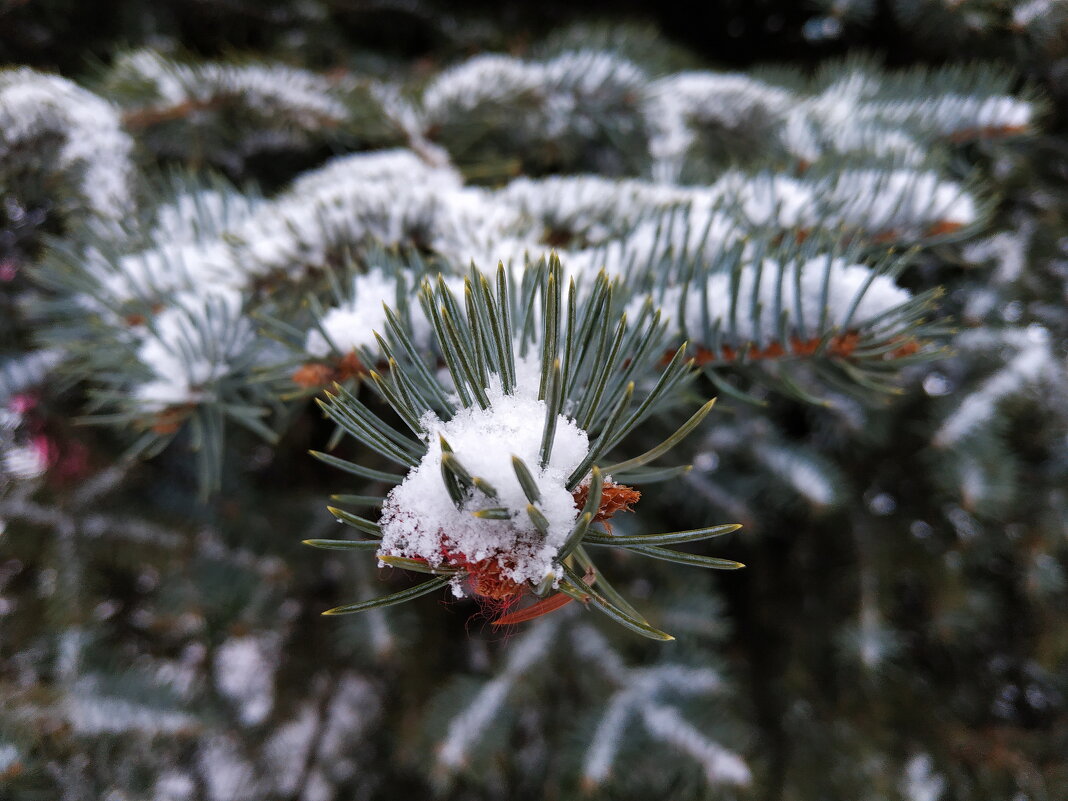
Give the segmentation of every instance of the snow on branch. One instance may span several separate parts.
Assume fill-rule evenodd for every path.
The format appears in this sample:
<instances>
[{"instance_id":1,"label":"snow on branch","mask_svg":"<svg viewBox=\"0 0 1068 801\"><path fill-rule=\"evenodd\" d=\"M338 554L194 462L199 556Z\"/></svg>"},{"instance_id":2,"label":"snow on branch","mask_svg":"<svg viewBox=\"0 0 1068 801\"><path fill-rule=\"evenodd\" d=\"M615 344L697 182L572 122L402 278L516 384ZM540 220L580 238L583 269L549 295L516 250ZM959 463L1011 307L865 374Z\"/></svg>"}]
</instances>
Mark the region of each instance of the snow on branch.
<instances>
[{"instance_id":1,"label":"snow on branch","mask_svg":"<svg viewBox=\"0 0 1068 801\"><path fill-rule=\"evenodd\" d=\"M932 141L896 103L908 100L902 78L865 65L847 64L834 79L780 87L773 80L693 71L652 81L628 60L584 49L537 61L480 55L431 79L419 99L396 85L379 85L375 95L411 148L349 153L307 172L269 200L219 183L166 187L167 198L123 224L123 234L58 247L42 273L65 292L62 329L89 357L94 382L120 368L133 371L103 393L134 393L119 405L122 419L161 434L226 394L228 407L257 406L262 396L241 391L260 341L243 315L190 315L189 308L240 295L251 313L275 312L291 348L286 375L303 388L384 371L409 354L381 352L375 331L389 339L382 300L395 308L419 358L461 360L456 344L434 345L436 300L415 302L414 285L441 268L459 311L463 296L459 265L505 263L514 279L554 248L585 303L603 271L633 325L650 293L676 337L690 336L707 371L729 365L741 375L751 362L802 361L834 361L848 382L886 385L869 371L888 372L928 352L924 314L930 297L911 298L878 263L872 248L899 243L932 244L964 236L984 221L988 204L975 184L950 180L939 159L912 158ZM447 158L482 145L461 140L475 130L495 147L514 135L523 141L596 148L614 108L629 110L615 123L643 141L651 132L653 163L699 158L710 134L757 135L765 156L790 151L789 135L812 135L812 161L801 156L788 170L722 168L705 184L683 185L645 164L658 179L615 180L599 175L520 177L495 189L470 186ZM343 120L343 93L327 79L286 68L209 64L193 69L145 50L128 56L112 76L126 75L126 99L132 101L135 83L159 108L240 96L267 117L283 106L303 125L321 129L324 116ZM984 126L1015 101L983 78L944 72L931 97L985 97ZM130 149L112 106L61 79L38 76L27 85L71 92L97 111ZM432 268L393 269L367 259L383 246L419 255ZM230 345L211 355L192 329L220 334L214 326L222 317L232 321ZM453 411L439 400L457 389L445 383L414 404L449 419ZM519 335L522 355L538 345L537 317L545 308L534 304ZM459 382L476 395L491 388L480 379L494 371L475 363ZM890 158L868 147L875 141L896 142ZM10 77L37 73L7 72L1 96L12 102ZM820 154L852 152L845 166ZM105 368L100 340L116 346ZM580 163L612 172L586 152ZM344 273L331 301L324 291ZM857 255L842 257L843 242L853 244ZM176 329L161 337L155 329L174 324Z\"/></svg>"},{"instance_id":2,"label":"snow on branch","mask_svg":"<svg viewBox=\"0 0 1068 801\"><path fill-rule=\"evenodd\" d=\"M435 76L423 90L420 109L425 136L444 145L455 159L463 163L485 158L519 158L540 164L577 163L576 154L592 154L593 160L620 173L626 154L619 150L623 141L643 152L645 148L645 123L641 110L641 99L647 79L641 68L611 53L581 50L564 53L545 61L528 61L497 54L476 56Z\"/></svg>"},{"instance_id":3,"label":"snow on branch","mask_svg":"<svg viewBox=\"0 0 1068 801\"><path fill-rule=\"evenodd\" d=\"M417 285L414 274L389 275L383 268L377 267L368 272L356 275L352 278L349 297L329 310L308 332L304 346L305 351L314 357L323 358L328 356L341 357L364 348L377 350L375 331L385 331L387 317L383 305L395 307L405 300L404 289L412 290ZM425 347L431 332L430 322L423 316L419 316L419 328L412 331L414 341Z\"/></svg>"},{"instance_id":4,"label":"snow on branch","mask_svg":"<svg viewBox=\"0 0 1068 801\"><path fill-rule=\"evenodd\" d=\"M296 277L309 267L336 262L340 252L363 243L402 244L434 241L436 217L447 207L442 198L461 191L462 182L458 174L448 168L430 167L409 151L386 151L339 157L323 167L300 177L290 190L264 206L247 221L231 232L230 239L240 245L243 269L254 275L265 276L275 272Z\"/></svg>"},{"instance_id":5,"label":"snow on branch","mask_svg":"<svg viewBox=\"0 0 1068 801\"><path fill-rule=\"evenodd\" d=\"M84 260L104 304L139 299L154 302L174 291L198 291L215 286L245 290L266 279L300 280L309 270L340 262L342 254L359 246L421 243L470 255L462 235L481 225L493 227L494 216L475 190L465 190L458 175L450 169L429 167L411 151L393 150L341 157L299 177L287 191L269 201L222 187L180 189L176 196L157 210L155 224L144 238L150 247L123 253L111 243L90 246ZM474 204L468 226L462 222L464 199ZM68 269L79 270L80 254L65 259Z\"/></svg>"},{"instance_id":6,"label":"snow on branch","mask_svg":"<svg viewBox=\"0 0 1068 801\"><path fill-rule=\"evenodd\" d=\"M737 569L740 563L644 546L645 540L614 540L607 519L638 501L641 493L620 483L633 471L666 451L696 427L713 407L708 402L659 447L626 461L597 465L665 396L692 376L681 347L652 387L641 377L655 374L665 348L659 314L639 314L630 330L625 319L606 314L611 284L603 271L586 293L573 284L563 293L563 266L556 258L526 265L520 278L512 278L502 264L494 277L472 270L464 282L463 303L443 280L423 282L419 300L434 331L436 356L449 368L447 377L423 360L399 316L390 310L381 346L389 360L388 376L370 370L371 384L415 438L387 424L341 385L319 405L345 432L404 471L388 474L319 453L319 459L346 471L396 484L381 501L382 514L376 522L331 506L337 520L375 537L365 541L308 541L315 547L374 549L381 564L432 575L425 583L384 597L331 609L326 614L347 614L406 601L450 585L456 596L473 595L493 604L514 604L534 594L553 609L578 597L635 633L657 640L672 639L608 589L604 595L592 587L598 573L582 544L634 546L643 555L711 569ZM650 542L669 544L705 539L735 528L729 525L650 536ZM501 626L538 616L535 605L493 621ZM584 572L580 575L567 557L576 554Z\"/></svg>"},{"instance_id":7,"label":"snow on branch","mask_svg":"<svg viewBox=\"0 0 1068 801\"><path fill-rule=\"evenodd\" d=\"M235 707L238 718L243 726L255 726L262 723L269 717L275 702L275 672L279 659L282 637L280 633L272 631L230 637L220 644L214 653L214 677L219 693Z\"/></svg>"},{"instance_id":8,"label":"snow on branch","mask_svg":"<svg viewBox=\"0 0 1068 801\"><path fill-rule=\"evenodd\" d=\"M41 383L45 378L63 359L63 353L55 349L45 349L30 352L20 356L11 357L0 362L0 404L5 403L14 396Z\"/></svg>"},{"instance_id":9,"label":"snow on branch","mask_svg":"<svg viewBox=\"0 0 1068 801\"><path fill-rule=\"evenodd\" d=\"M357 130L365 142L384 142L398 139L368 81L351 76L329 77L282 64L247 62L186 62L147 48L120 56L105 77L105 88L123 104L123 124L148 148L160 155L205 161L234 171L242 169L247 158L258 153L301 147L318 141L351 139Z\"/></svg>"},{"instance_id":10,"label":"snow on branch","mask_svg":"<svg viewBox=\"0 0 1068 801\"><path fill-rule=\"evenodd\" d=\"M422 99L424 119L429 127L444 125L462 115L474 114L493 106L528 107L534 114L524 121L539 135L558 136L573 130L581 132L591 124L582 122L583 118L598 111L597 104L610 108L613 103L634 103L646 80L643 71L629 62L605 52L575 51L562 54L545 62L530 62L503 55L480 55L442 72L426 87Z\"/></svg>"},{"instance_id":11,"label":"snow on branch","mask_svg":"<svg viewBox=\"0 0 1068 801\"><path fill-rule=\"evenodd\" d=\"M262 419L267 415L267 390L252 375L265 346L244 314L244 298L238 292L217 286L170 294L166 306L144 308L144 315L117 321L90 316L70 333L71 361L91 379L91 412L85 419L89 422L121 424L139 436L130 453L158 453L188 421L192 424L192 446L198 451L202 489L205 493L217 486L222 456L224 420L231 420L271 442L278 436Z\"/></svg>"},{"instance_id":12,"label":"snow on branch","mask_svg":"<svg viewBox=\"0 0 1068 801\"><path fill-rule=\"evenodd\" d=\"M629 668L599 632L587 625L573 628L571 640L576 653L592 664L604 667L604 674L617 688L609 700L590 741L583 761L582 780L589 789L604 785L612 776L624 741L633 729L630 723L636 716L642 722L648 735L672 748L681 750L700 764L709 783L748 786L752 780L751 772L740 756L713 741L680 714L672 696L692 696L720 693L724 683L715 671L702 668L690 668L668 663L645 668Z\"/></svg>"},{"instance_id":13,"label":"snow on branch","mask_svg":"<svg viewBox=\"0 0 1068 801\"><path fill-rule=\"evenodd\" d=\"M183 64L150 50L139 50L121 57L114 66L110 79L114 84L132 84L141 97L147 96L152 99L134 112L127 112L123 120L130 127L137 128L230 105L274 122L312 131L341 124L347 116L347 109L338 97L336 87L327 79L308 71L277 64L231 64L219 63Z\"/></svg>"},{"instance_id":14,"label":"snow on branch","mask_svg":"<svg viewBox=\"0 0 1068 801\"><path fill-rule=\"evenodd\" d=\"M641 718L650 734L673 746L694 759L700 764L710 785L725 784L747 787L752 781L751 771L740 756L709 739L698 729L690 723L673 707L643 704L640 710Z\"/></svg>"},{"instance_id":15,"label":"snow on branch","mask_svg":"<svg viewBox=\"0 0 1068 801\"><path fill-rule=\"evenodd\" d=\"M816 188L826 210L823 223L828 229L840 225L848 229L868 231L877 242L914 241L955 233L977 222L981 216L976 201L960 184L942 179L935 172L908 170L851 169L830 176Z\"/></svg>"},{"instance_id":16,"label":"snow on branch","mask_svg":"<svg viewBox=\"0 0 1068 801\"><path fill-rule=\"evenodd\" d=\"M721 74L709 72L683 72L654 81L647 87L644 110L651 132L649 146L656 176L662 180L671 180L679 176L685 156L701 142L720 150L716 155L729 158L736 145L731 139L741 136L753 139L757 144L770 138L797 99L793 93L742 74ZM718 142L706 142L712 136L719 136Z\"/></svg>"},{"instance_id":17,"label":"snow on branch","mask_svg":"<svg viewBox=\"0 0 1068 801\"><path fill-rule=\"evenodd\" d=\"M539 622L511 644L504 667L492 680L486 683L460 713L451 720L437 753L436 766L439 771L449 774L461 769L465 766L473 749L477 747L481 739L524 674L549 655L560 624L560 618L549 618Z\"/></svg>"},{"instance_id":18,"label":"snow on branch","mask_svg":"<svg viewBox=\"0 0 1068 801\"><path fill-rule=\"evenodd\" d=\"M248 275L228 233L246 222L262 202L257 195L222 186L207 188L191 186L177 188L175 195L156 209L154 222L144 234L130 233L125 249L114 241L92 242L83 253L63 254L68 267L80 265L87 273L95 286L90 291L89 305L99 309L113 309L133 302L155 307L176 292L195 292L227 287L240 288L248 284ZM145 243L147 247L137 248L139 242Z\"/></svg>"},{"instance_id":19,"label":"snow on branch","mask_svg":"<svg viewBox=\"0 0 1068 801\"><path fill-rule=\"evenodd\" d=\"M97 219L113 223L122 219L133 210L131 153L134 143L121 126L118 109L108 101L59 76L41 73L28 68L0 70L0 175L5 183L16 167L22 170L30 169L38 178L29 191L39 191L39 184L47 185L54 172L65 174L82 210ZM48 198L66 207L66 198Z\"/></svg>"},{"instance_id":20,"label":"snow on branch","mask_svg":"<svg viewBox=\"0 0 1068 801\"><path fill-rule=\"evenodd\" d=\"M1008 95L1015 77L1006 70L984 66L920 68L905 71L888 71L862 59L846 62L844 76L840 65L824 65L819 81L827 84L817 96L829 109L846 102L859 120L893 126L913 133L928 141L960 142L978 138L999 138L1032 132L1038 110L1034 101Z\"/></svg>"},{"instance_id":21,"label":"snow on branch","mask_svg":"<svg viewBox=\"0 0 1068 801\"><path fill-rule=\"evenodd\" d=\"M501 104L520 105L529 95L531 100L544 79L543 70L531 67L521 60L505 55L488 54L477 56L441 72L429 83L422 95L422 108L425 119L431 125L438 124L452 115L471 113L483 105Z\"/></svg>"},{"instance_id":22,"label":"snow on branch","mask_svg":"<svg viewBox=\"0 0 1068 801\"><path fill-rule=\"evenodd\" d=\"M1013 329L993 333L982 328L958 336L954 346L966 351L986 351L992 348L1008 346L1009 355L996 371L973 392L964 397L954 411L947 416L935 434L933 441L937 447L946 448L956 445L975 433L980 427L991 425L999 407L1006 400L1025 392L1028 388L1045 383L1064 389L1068 384L1068 366L1055 355L1053 341L1048 330L1036 324L1024 329Z\"/></svg>"},{"instance_id":23,"label":"snow on branch","mask_svg":"<svg viewBox=\"0 0 1068 801\"><path fill-rule=\"evenodd\" d=\"M841 477L829 462L801 449L765 440L753 444L750 451L755 458L769 473L782 481L815 508L820 509L836 504L841 498Z\"/></svg>"},{"instance_id":24,"label":"snow on branch","mask_svg":"<svg viewBox=\"0 0 1068 801\"><path fill-rule=\"evenodd\" d=\"M826 67L822 72L832 80L821 78L808 87L778 86L751 76L707 71L681 73L654 81L646 87L645 112L650 133L650 151L654 175L663 180L676 180L694 163L712 160L779 156L782 152L792 154L802 167L831 158L864 156L920 167L927 161L931 144L940 141L954 143L980 138L1000 138L1033 132L1036 113L1035 102L1006 94L1010 84L1005 76L979 67L970 71L952 68L904 73L886 72L869 63L858 60Z\"/></svg>"},{"instance_id":25,"label":"snow on branch","mask_svg":"<svg viewBox=\"0 0 1068 801\"><path fill-rule=\"evenodd\" d=\"M621 237L642 217L684 202L691 194L677 187L638 180L616 180L596 175L554 176L536 179L523 177L515 179L493 195L493 201L512 207L522 216L524 226L529 226L531 241L558 248L580 248Z\"/></svg>"},{"instance_id":26,"label":"snow on branch","mask_svg":"<svg viewBox=\"0 0 1068 801\"><path fill-rule=\"evenodd\" d=\"M81 735L120 734L137 733L148 737L179 733L190 734L201 727L200 722L193 716L179 709L138 703L132 700L102 693L92 677L84 677L67 692L58 709L75 734Z\"/></svg>"},{"instance_id":27,"label":"snow on branch","mask_svg":"<svg viewBox=\"0 0 1068 801\"><path fill-rule=\"evenodd\" d=\"M902 347L906 346L908 328L899 322L912 298L908 291L898 287L890 277L867 266L828 254L812 256L798 254L782 263L773 258L739 260L733 269L714 271L696 285L664 289L661 302L666 311L676 314L683 335L705 348L699 357L708 364L720 361L775 359L790 355L848 357L865 344L884 344L899 339Z\"/></svg>"},{"instance_id":28,"label":"snow on branch","mask_svg":"<svg viewBox=\"0 0 1068 801\"><path fill-rule=\"evenodd\" d=\"M961 142L979 138L1017 135L1030 132L1034 121L1035 111L1032 103L1014 97L999 95L986 96L950 93L929 99L893 100L877 105L872 115L882 120L936 134L953 142Z\"/></svg>"},{"instance_id":29,"label":"snow on branch","mask_svg":"<svg viewBox=\"0 0 1068 801\"><path fill-rule=\"evenodd\" d=\"M721 211L736 217L740 235L756 229L797 229L801 237L820 231L845 237L856 236L878 243L923 242L954 234L979 222L982 216L979 203L969 189L930 170L882 167L878 168L836 167L827 171L812 170L799 177L765 171L754 173L728 171L706 188L690 190L687 194L694 204L714 202Z\"/></svg>"},{"instance_id":30,"label":"snow on branch","mask_svg":"<svg viewBox=\"0 0 1068 801\"><path fill-rule=\"evenodd\" d=\"M152 379L133 388L132 400L136 407L147 412L158 412L197 404L215 391L213 384L249 366L252 357L250 351L254 341L252 326L241 315L242 298L235 293L217 291L209 294L173 298L171 306L152 319L137 352L138 361L152 374Z\"/></svg>"},{"instance_id":31,"label":"snow on branch","mask_svg":"<svg viewBox=\"0 0 1068 801\"><path fill-rule=\"evenodd\" d=\"M725 173L710 186L708 191L725 211L729 211L738 216L745 226L750 228L809 229L820 223L822 198L819 186L812 181L793 177L787 174L764 172L752 174L732 170Z\"/></svg>"},{"instance_id":32,"label":"snow on branch","mask_svg":"<svg viewBox=\"0 0 1068 801\"><path fill-rule=\"evenodd\" d=\"M517 180L497 191L467 187L453 168L432 166L410 150L390 150L342 156L298 178L288 190L269 202L222 187L183 190L157 211L155 226L141 239L151 246L124 253L112 244L91 246L84 256L74 253L74 270L82 261L95 276L105 300L122 303L134 298L155 302L167 293L216 284L243 289L271 280L298 280L324 265L338 264L346 252L373 244L414 246L459 264L504 261L518 265L555 247L568 254L567 264L578 274L605 268L614 275L657 263L672 253L715 252L760 229L794 229L801 238L826 229L886 242L934 241L973 225L980 219L979 205L967 189L930 171L861 169L797 177L767 172L751 174L731 170L707 187L682 187L636 180L616 181L592 175Z\"/></svg>"},{"instance_id":33,"label":"snow on branch","mask_svg":"<svg viewBox=\"0 0 1068 801\"><path fill-rule=\"evenodd\" d=\"M0 497L11 481L31 481L43 475L49 466L49 451L47 439L39 437L32 437L27 429L27 417L24 403L14 402L0 406ZM5 505L3 512L5 517L16 517ZM0 516L0 532L4 528L6 520Z\"/></svg>"},{"instance_id":34,"label":"snow on branch","mask_svg":"<svg viewBox=\"0 0 1068 801\"><path fill-rule=\"evenodd\" d=\"M560 573L558 555L573 529L579 511L566 480L589 453L589 436L572 420L558 415L548 463L541 458L543 430L529 423L545 419L549 408L537 397L540 372L536 365L517 364L518 381L513 394L490 388L487 408L462 410L445 423L428 416L421 420L429 445L419 464L387 498L379 524L383 533L378 555L427 560L431 566L497 561L497 568L476 579L477 593L493 596L495 581L505 586L539 583ZM442 478L444 454L450 453L474 476L493 476L493 494L476 493L457 506ZM537 507L544 521L540 526L527 519L528 493L512 465L516 457L529 465L539 498ZM510 525L478 516L489 508L509 510ZM464 595L459 579L452 585L455 595Z\"/></svg>"}]
</instances>

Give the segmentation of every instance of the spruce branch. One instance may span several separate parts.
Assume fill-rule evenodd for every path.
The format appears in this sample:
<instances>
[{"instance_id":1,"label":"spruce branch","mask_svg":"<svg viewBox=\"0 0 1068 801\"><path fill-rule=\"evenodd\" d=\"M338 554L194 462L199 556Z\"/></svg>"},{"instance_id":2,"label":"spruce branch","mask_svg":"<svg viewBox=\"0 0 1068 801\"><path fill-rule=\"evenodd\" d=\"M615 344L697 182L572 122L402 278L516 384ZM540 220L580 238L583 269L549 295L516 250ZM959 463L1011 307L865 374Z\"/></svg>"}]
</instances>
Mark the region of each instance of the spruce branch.
<instances>
[{"instance_id":1,"label":"spruce branch","mask_svg":"<svg viewBox=\"0 0 1068 801\"><path fill-rule=\"evenodd\" d=\"M682 348L654 385L635 393L635 384L609 380L616 372L634 370L637 377L654 374L664 332L656 316L644 315L640 334L629 338L624 316L616 326L604 312L611 285L603 274L586 295L571 281L566 300L560 290L564 266L557 257L526 266L517 292L503 266L497 270L498 299L489 291L489 280L472 268L461 305L444 279L424 282L420 299L434 330L436 350L446 365L452 387L445 387L429 365L410 349L378 379L381 395L405 421L419 421L420 444L385 423L351 393L339 386L320 403L327 415L360 443L409 471L401 484L384 498L378 523L339 509L330 510L342 522L381 539L378 555L382 564L447 575L454 592L513 603L525 594L542 595L553 585L645 636L667 640L609 587L580 547L585 539L611 546L610 516L634 503L639 494L608 481L597 464L692 373ZM666 551L649 543L691 541L724 532L719 529L654 536L643 545L626 540L620 544L630 551L707 567L741 566L735 563ZM615 463L620 470L632 470L660 457L698 425L712 407L707 404L663 444L636 458ZM517 316L522 308L535 309L531 326L523 325L532 341L526 357L516 354L517 342L503 339L502 317ZM393 353L401 353L405 327L391 314L392 331L381 338ZM449 397L449 409L438 410L416 402L416 398ZM574 558L582 562L592 585L567 564ZM371 601L332 610L332 615L371 607ZM352 546L312 541L320 547L365 548L357 539ZM402 591L385 599L389 604L414 596ZM419 595L440 585L427 583L410 591ZM570 371L564 376L559 355L566 353ZM581 502L575 488L585 479ZM510 308L505 316L497 300ZM604 525L602 535L590 523Z\"/></svg>"},{"instance_id":2,"label":"spruce branch","mask_svg":"<svg viewBox=\"0 0 1068 801\"><path fill-rule=\"evenodd\" d=\"M134 210L132 139L122 130L116 108L108 101L66 79L27 68L0 69L0 184L29 204L57 201L65 211L92 223L99 231L110 231ZM67 189L65 197L42 196L42 188Z\"/></svg>"},{"instance_id":3,"label":"spruce branch","mask_svg":"<svg viewBox=\"0 0 1068 801\"><path fill-rule=\"evenodd\" d=\"M947 327L935 317L938 290L912 295L897 285L894 279L909 266L911 253L875 256L853 245L805 240L801 243L742 246L700 258L673 259L657 265L655 272L648 272L642 283L655 283L649 295L670 317L678 338L695 342L695 361L721 390L736 397L753 399L724 380L723 373L728 370L803 400L819 403L818 394L806 389L793 375L804 364L816 370L822 381L871 397L895 391L894 378L905 365L938 357ZM632 310L648 301L640 294L629 303ZM670 276L679 276L680 284L674 285Z\"/></svg>"}]
</instances>

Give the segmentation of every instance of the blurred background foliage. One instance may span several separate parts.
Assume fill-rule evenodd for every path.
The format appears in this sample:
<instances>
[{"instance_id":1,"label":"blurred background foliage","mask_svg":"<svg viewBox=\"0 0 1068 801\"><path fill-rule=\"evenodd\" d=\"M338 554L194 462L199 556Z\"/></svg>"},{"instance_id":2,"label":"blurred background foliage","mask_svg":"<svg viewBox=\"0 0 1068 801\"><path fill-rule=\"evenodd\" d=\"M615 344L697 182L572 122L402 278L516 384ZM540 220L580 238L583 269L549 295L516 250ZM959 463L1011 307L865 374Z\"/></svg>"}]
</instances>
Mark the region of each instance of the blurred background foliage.
<instances>
[{"instance_id":1,"label":"blurred background foliage","mask_svg":"<svg viewBox=\"0 0 1068 801\"><path fill-rule=\"evenodd\" d=\"M250 55L323 72L429 79L450 64L488 50L530 57L578 46L607 47L653 70L772 68L782 76L807 76L830 58L861 52L894 69L984 60L1018 77L1012 89L1044 98L1040 132L1017 143L965 143L953 154L952 175L979 171L996 194L988 225L965 241L935 244L916 256L900 283L914 290L945 286L942 310L961 328L946 358L902 371L903 394L873 408L833 392L828 408L754 389L764 408L724 402L689 447L690 477L649 487L632 525L668 530L736 520L746 525L715 552L746 562L747 570L711 576L664 563L615 563L627 590L680 637L669 647L610 633L573 610L504 636L487 628L466 603L442 604L433 598L359 618L321 619L320 610L391 587L367 562L309 551L299 541L334 531L322 504L330 493L351 491L343 477L305 455L330 439L331 427L306 407L296 413L275 448L240 430L229 436L221 492L203 504L188 451L173 446L147 462L119 462L127 442L110 430L76 426L85 391L59 375L25 380L23 423L57 449L46 475L29 489L6 488L0 498L0 798L153 799L570 798L702 798L1058 801L1068 786L1068 420L1064 378L1068 325L1068 150L1064 114L1068 76L1068 17L1054 3L906 0L676 4L569 2L548 3L169 0L150 2L0 1L0 62L58 72L90 88L101 87L117 53L146 45L181 54L192 63ZM39 325L22 301L41 291L26 273L65 223L49 186L39 198L0 209L0 342L11 387ZM271 194L336 153L391 145L390 132L357 128L213 167ZM146 143L143 167L203 168L202 156ZM712 742L745 756L753 782L720 782ZM599 727L611 713L623 732L611 771L596 762ZM970 402L982 423L963 431L959 411ZM675 428L667 420L651 425L650 440ZM698 737L676 724L681 710Z\"/></svg>"}]
</instances>

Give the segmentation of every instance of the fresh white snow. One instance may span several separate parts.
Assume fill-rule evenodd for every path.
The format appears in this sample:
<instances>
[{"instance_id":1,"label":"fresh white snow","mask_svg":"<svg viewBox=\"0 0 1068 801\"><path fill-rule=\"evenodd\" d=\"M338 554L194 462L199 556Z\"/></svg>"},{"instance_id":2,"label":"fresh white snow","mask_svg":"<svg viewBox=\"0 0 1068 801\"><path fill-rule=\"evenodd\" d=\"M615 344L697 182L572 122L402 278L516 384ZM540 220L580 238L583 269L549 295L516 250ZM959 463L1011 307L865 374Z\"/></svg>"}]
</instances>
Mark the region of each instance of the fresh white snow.
<instances>
[{"instance_id":1,"label":"fresh white snow","mask_svg":"<svg viewBox=\"0 0 1068 801\"><path fill-rule=\"evenodd\" d=\"M545 469L539 467L539 453L547 411L545 402L537 399L537 371L517 364L519 383L515 394L504 394L498 386L489 388L490 407L463 409L445 423L428 411L421 422L427 432L428 452L402 483L388 494L380 521L383 537L379 554L424 559L433 565L446 564L450 557L472 563L496 559L504 576L518 583L539 582L555 569L557 553L572 529L577 513L571 492L566 487L567 478L589 451L588 435L571 420L559 415L551 455ZM440 436L445 438L460 462L473 476L485 479L497 490L496 500L475 489L457 509L442 478ZM537 506L549 522L547 535L539 534L527 512L528 500L512 468L512 455L522 458L532 473L542 496ZM490 520L474 517L473 512L492 507L505 507L513 513L510 520ZM457 596L464 593L459 581L453 586Z\"/></svg>"}]
</instances>

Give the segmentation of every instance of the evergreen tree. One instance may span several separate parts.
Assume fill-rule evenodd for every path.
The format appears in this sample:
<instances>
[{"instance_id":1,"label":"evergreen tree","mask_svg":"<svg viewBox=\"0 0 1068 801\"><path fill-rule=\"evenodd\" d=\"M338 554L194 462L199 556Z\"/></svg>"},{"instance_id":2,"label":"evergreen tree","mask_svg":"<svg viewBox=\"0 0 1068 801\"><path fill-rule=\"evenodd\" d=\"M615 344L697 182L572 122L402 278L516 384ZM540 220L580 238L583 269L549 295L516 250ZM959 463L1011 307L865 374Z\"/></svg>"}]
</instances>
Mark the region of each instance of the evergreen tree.
<instances>
[{"instance_id":1,"label":"evergreen tree","mask_svg":"<svg viewBox=\"0 0 1068 801\"><path fill-rule=\"evenodd\" d=\"M16 35L0 49L14 61L0 73L0 798L29 799L649 798L1057 799L1068 784L1067 629L1068 315L1064 136L1056 86L1068 24L1055 3L815 3L805 17L761 7L766 27L826 58L815 69L751 64L724 72L649 27L580 23L528 40L508 36L509 24L430 3L351 8L339 2L220 4L211 30L202 4L176 0L137 12L122 2L81 31L39 18L62 3L14 5L0 13ZM852 51L890 19L902 50L886 58ZM376 26L399 32L386 47L370 43ZM962 41L987 60L955 64Z\"/></svg>"}]
</instances>

